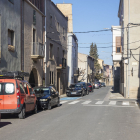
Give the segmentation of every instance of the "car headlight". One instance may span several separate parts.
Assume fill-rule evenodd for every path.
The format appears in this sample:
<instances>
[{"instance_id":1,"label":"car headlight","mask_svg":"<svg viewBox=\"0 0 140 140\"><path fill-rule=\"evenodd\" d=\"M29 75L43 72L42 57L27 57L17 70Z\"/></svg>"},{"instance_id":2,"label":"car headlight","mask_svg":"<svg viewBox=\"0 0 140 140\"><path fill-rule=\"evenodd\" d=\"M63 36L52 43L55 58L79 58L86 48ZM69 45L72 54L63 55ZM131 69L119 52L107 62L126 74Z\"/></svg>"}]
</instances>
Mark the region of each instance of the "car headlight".
<instances>
[{"instance_id":1,"label":"car headlight","mask_svg":"<svg viewBox=\"0 0 140 140\"><path fill-rule=\"evenodd\" d=\"M49 99L40 99L40 101L47 101Z\"/></svg>"}]
</instances>

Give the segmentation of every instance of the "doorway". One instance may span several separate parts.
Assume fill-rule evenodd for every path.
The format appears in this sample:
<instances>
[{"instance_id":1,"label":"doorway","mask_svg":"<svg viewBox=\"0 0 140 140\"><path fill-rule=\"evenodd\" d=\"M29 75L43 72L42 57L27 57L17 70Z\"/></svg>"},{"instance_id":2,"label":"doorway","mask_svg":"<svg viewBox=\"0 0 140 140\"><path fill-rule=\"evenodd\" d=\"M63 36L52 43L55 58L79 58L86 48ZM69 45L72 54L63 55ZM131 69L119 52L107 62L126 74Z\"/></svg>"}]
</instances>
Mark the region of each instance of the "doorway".
<instances>
[{"instance_id":1,"label":"doorway","mask_svg":"<svg viewBox=\"0 0 140 140\"><path fill-rule=\"evenodd\" d=\"M30 85L33 87L38 86L38 81L37 70L34 68L33 68L30 74L29 81Z\"/></svg>"}]
</instances>

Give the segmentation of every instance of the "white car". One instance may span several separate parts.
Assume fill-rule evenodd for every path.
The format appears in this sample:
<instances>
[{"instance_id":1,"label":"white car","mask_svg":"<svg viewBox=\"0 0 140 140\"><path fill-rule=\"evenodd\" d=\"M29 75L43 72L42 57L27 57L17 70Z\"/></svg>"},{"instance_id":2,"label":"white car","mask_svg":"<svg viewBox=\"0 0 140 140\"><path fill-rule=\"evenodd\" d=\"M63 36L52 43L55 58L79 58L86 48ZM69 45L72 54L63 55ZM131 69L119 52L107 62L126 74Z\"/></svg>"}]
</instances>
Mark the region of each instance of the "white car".
<instances>
[{"instance_id":1,"label":"white car","mask_svg":"<svg viewBox=\"0 0 140 140\"><path fill-rule=\"evenodd\" d=\"M97 83L95 83L95 89L99 89L99 84Z\"/></svg>"}]
</instances>

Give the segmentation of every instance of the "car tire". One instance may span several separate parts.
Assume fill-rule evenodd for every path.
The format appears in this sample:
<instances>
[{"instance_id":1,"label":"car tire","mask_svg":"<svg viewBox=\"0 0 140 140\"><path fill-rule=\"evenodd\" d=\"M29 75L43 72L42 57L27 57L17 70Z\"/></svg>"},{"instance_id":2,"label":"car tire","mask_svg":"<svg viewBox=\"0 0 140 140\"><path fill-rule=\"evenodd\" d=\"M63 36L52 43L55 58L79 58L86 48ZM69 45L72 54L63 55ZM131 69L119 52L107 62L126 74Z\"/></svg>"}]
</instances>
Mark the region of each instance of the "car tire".
<instances>
[{"instance_id":1,"label":"car tire","mask_svg":"<svg viewBox=\"0 0 140 140\"><path fill-rule=\"evenodd\" d=\"M60 100L58 100L57 107L60 107Z\"/></svg>"},{"instance_id":2,"label":"car tire","mask_svg":"<svg viewBox=\"0 0 140 140\"><path fill-rule=\"evenodd\" d=\"M51 108L51 103L49 101L47 109L50 110L51 110L52 106Z\"/></svg>"},{"instance_id":3,"label":"car tire","mask_svg":"<svg viewBox=\"0 0 140 140\"><path fill-rule=\"evenodd\" d=\"M18 115L19 119L25 119L25 107L24 105L21 111Z\"/></svg>"},{"instance_id":4,"label":"car tire","mask_svg":"<svg viewBox=\"0 0 140 140\"><path fill-rule=\"evenodd\" d=\"M82 92L81 96L82 98L84 94L82 90Z\"/></svg>"},{"instance_id":5,"label":"car tire","mask_svg":"<svg viewBox=\"0 0 140 140\"><path fill-rule=\"evenodd\" d=\"M33 111L33 114L37 114L38 109L37 108L37 104L36 102L35 107Z\"/></svg>"}]
</instances>

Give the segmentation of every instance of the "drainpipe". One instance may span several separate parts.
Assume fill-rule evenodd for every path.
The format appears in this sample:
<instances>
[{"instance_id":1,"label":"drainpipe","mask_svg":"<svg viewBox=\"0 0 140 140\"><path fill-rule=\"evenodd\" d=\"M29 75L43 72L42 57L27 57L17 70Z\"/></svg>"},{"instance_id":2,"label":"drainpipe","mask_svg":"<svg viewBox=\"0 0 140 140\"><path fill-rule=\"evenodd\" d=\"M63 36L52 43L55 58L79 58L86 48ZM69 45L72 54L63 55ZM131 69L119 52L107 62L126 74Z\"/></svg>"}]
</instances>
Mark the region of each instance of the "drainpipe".
<instances>
[{"instance_id":1,"label":"drainpipe","mask_svg":"<svg viewBox=\"0 0 140 140\"><path fill-rule=\"evenodd\" d=\"M88 55L87 57L87 84L88 82ZM88 85L87 87L87 95L88 93Z\"/></svg>"},{"instance_id":2,"label":"drainpipe","mask_svg":"<svg viewBox=\"0 0 140 140\"><path fill-rule=\"evenodd\" d=\"M46 30L47 29L46 25L47 27L46 22L46 12L47 14L46 10L47 12L46 5L46 0L45 1L45 57L44 61L45 65L45 88L47 85L47 80L46 76L47 78L47 73L46 60L47 56L46 58L47 53L46 55L47 47L46 49L47 45L47 41Z\"/></svg>"},{"instance_id":3,"label":"drainpipe","mask_svg":"<svg viewBox=\"0 0 140 140\"><path fill-rule=\"evenodd\" d=\"M130 73L130 54L129 41L129 31L130 17L130 0L128 0L128 89L127 87L128 93L128 99L129 97L129 87Z\"/></svg>"}]
</instances>

